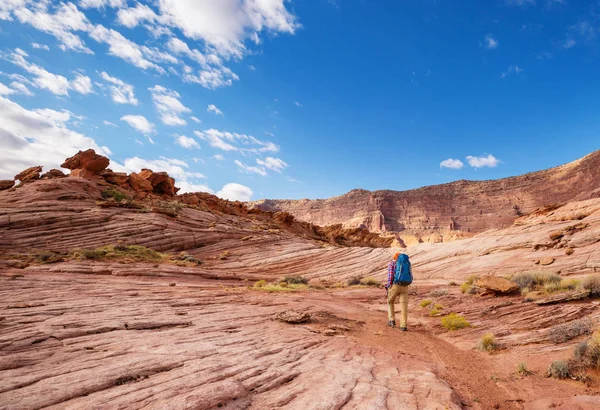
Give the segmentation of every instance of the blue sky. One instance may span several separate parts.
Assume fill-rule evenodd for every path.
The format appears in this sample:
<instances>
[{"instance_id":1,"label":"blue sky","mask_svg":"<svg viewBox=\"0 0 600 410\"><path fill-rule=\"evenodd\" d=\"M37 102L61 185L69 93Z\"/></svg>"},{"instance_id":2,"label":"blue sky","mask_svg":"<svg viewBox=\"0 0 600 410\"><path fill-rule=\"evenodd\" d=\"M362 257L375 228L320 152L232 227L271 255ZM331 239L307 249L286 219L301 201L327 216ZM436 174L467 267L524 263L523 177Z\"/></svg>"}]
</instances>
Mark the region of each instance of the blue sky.
<instances>
[{"instance_id":1,"label":"blue sky","mask_svg":"<svg viewBox=\"0 0 600 410\"><path fill-rule=\"evenodd\" d=\"M600 2L594 1L554 0L432 1L296 0L159 0L140 3L128 0L77 0L73 2L11 0L0 2L0 146L0 178L11 178L27 166L42 164L48 170L80 149L92 148L110 157L112 170L130 172L145 168L168 171L185 191L206 190L231 199L288 198L323 198L342 194L354 188L403 190L461 179L479 180L506 177L567 163L600 148L599 86Z\"/></svg>"}]
</instances>

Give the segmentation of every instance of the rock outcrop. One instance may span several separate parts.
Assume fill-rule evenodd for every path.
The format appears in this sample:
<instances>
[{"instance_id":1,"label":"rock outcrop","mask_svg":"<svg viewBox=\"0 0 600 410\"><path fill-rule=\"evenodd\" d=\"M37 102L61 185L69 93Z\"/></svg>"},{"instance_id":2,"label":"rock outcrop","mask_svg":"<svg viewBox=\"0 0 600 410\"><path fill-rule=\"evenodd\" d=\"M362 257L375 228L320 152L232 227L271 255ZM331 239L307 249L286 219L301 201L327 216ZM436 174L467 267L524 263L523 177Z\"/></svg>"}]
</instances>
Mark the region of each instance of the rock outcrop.
<instances>
[{"instance_id":1,"label":"rock outcrop","mask_svg":"<svg viewBox=\"0 0 600 410\"><path fill-rule=\"evenodd\" d=\"M477 279L477 286L497 293L509 294L518 291L519 289L518 285L511 281L504 278L492 276L485 276Z\"/></svg>"},{"instance_id":2,"label":"rock outcrop","mask_svg":"<svg viewBox=\"0 0 600 410\"><path fill-rule=\"evenodd\" d=\"M79 152L66 160L60 167L73 170L86 170L88 175L97 175L108 167L110 160L106 157L98 154L92 149L87 149L89 150ZM80 175L85 173L80 171Z\"/></svg>"},{"instance_id":3,"label":"rock outcrop","mask_svg":"<svg viewBox=\"0 0 600 410\"><path fill-rule=\"evenodd\" d=\"M12 188L15 184L15 181L13 180L0 180L0 191Z\"/></svg>"},{"instance_id":4,"label":"rock outcrop","mask_svg":"<svg viewBox=\"0 0 600 410\"><path fill-rule=\"evenodd\" d=\"M180 189L175 187L175 180L169 176L166 172L154 172L148 169L142 169L142 171L138 174L141 179L145 180L151 184L153 192L160 195L174 196Z\"/></svg>"},{"instance_id":5,"label":"rock outcrop","mask_svg":"<svg viewBox=\"0 0 600 410\"><path fill-rule=\"evenodd\" d=\"M28 168L27 169L16 175L14 179L23 182L27 182L36 180L40 178L40 175L42 171L42 166L36 166Z\"/></svg>"},{"instance_id":6,"label":"rock outcrop","mask_svg":"<svg viewBox=\"0 0 600 410\"><path fill-rule=\"evenodd\" d=\"M56 169L55 169L51 169L51 170L43 174L40 178L43 179L50 179L63 178L67 176L60 170Z\"/></svg>"},{"instance_id":7,"label":"rock outcrop","mask_svg":"<svg viewBox=\"0 0 600 410\"><path fill-rule=\"evenodd\" d=\"M420 241L433 243L463 238L490 229L506 228L512 225L516 218L550 204L558 204L597 197L600 192L600 150L581 159L559 167L515 177L489 181L459 181L407 191L369 191L357 189L338 197L322 200L262 200L250 204L263 210L282 211L290 213L297 219L321 225L341 224L345 227L352 228L363 225L373 232L389 231L402 232L401 239L403 235L416 236Z\"/></svg>"}]
</instances>

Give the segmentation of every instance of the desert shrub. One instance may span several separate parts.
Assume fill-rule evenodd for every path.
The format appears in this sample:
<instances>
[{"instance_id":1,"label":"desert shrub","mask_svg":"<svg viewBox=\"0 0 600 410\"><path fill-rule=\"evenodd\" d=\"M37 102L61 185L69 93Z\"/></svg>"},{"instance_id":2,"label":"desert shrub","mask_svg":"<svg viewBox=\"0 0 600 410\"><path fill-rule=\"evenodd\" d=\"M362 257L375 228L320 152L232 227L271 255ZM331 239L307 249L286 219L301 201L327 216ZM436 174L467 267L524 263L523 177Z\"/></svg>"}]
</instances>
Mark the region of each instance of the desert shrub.
<instances>
[{"instance_id":1,"label":"desert shrub","mask_svg":"<svg viewBox=\"0 0 600 410\"><path fill-rule=\"evenodd\" d=\"M470 323L462 316L455 313L451 313L441 319L441 323L444 328L448 330L456 330L461 329L466 327L470 327Z\"/></svg>"},{"instance_id":2,"label":"desert shrub","mask_svg":"<svg viewBox=\"0 0 600 410\"><path fill-rule=\"evenodd\" d=\"M449 286L458 286L458 283L454 281L450 281L452 282L449 282Z\"/></svg>"},{"instance_id":3,"label":"desert shrub","mask_svg":"<svg viewBox=\"0 0 600 410\"><path fill-rule=\"evenodd\" d=\"M310 286L309 284L309 289L318 290L324 290L325 288L325 286L318 284L311 284Z\"/></svg>"},{"instance_id":4,"label":"desert shrub","mask_svg":"<svg viewBox=\"0 0 600 410\"><path fill-rule=\"evenodd\" d=\"M114 246L106 246L95 249L84 249L75 251L72 255L76 258L85 259L91 259L95 260L100 259L125 259L140 262L155 262L163 260L167 258L166 255L145 247L137 245L116 245Z\"/></svg>"},{"instance_id":5,"label":"desert shrub","mask_svg":"<svg viewBox=\"0 0 600 410\"><path fill-rule=\"evenodd\" d=\"M425 299L421 301L420 304L421 307L424 308L428 306L432 303L432 301L428 299Z\"/></svg>"},{"instance_id":6,"label":"desert shrub","mask_svg":"<svg viewBox=\"0 0 600 410\"><path fill-rule=\"evenodd\" d=\"M350 286L355 286L360 285L362 278L361 276L351 276L347 281L347 285Z\"/></svg>"},{"instance_id":7,"label":"desert shrub","mask_svg":"<svg viewBox=\"0 0 600 410\"><path fill-rule=\"evenodd\" d=\"M100 249L84 249L77 252L81 255L82 259L89 259L94 260L101 259L105 257L107 253L106 251L99 248Z\"/></svg>"},{"instance_id":8,"label":"desert shrub","mask_svg":"<svg viewBox=\"0 0 600 410\"><path fill-rule=\"evenodd\" d=\"M269 283L258 289L264 290L270 292L291 292L299 290L303 290L308 289L308 285L304 284L289 284L283 282L277 284ZM286 286L281 286L282 283Z\"/></svg>"},{"instance_id":9,"label":"desert shrub","mask_svg":"<svg viewBox=\"0 0 600 410\"><path fill-rule=\"evenodd\" d=\"M573 290L577 289L580 285L582 281L575 279L562 279L560 283L561 288L568 290Z\"/></svg>"},{"instance_id":10,"label":"desert shrub","mask_svg":"<svg viewBox=\"0 0 600 410\"><path fill-rule=\"evenodd\" d=\"M517 284L521 289L526 288L533 288L534 285L543 286L550 283L560 283L561 279L560 275L550 272L525 272L514 275L511 280Z\"/></svg>"},{"instance_id":11,"label":"desert shrub","mask_svg":"<svg viewBox=\"0 0 600 410\"><path fill-rule=\"evenodd\" d=\"M257 281L254 285L255 288L260 288L264 287L267 283L266 280L261 280Z\"/></svg>"},{"instance_id":12,"label":"desert shrub","mask_svg":"<svg viewBox=\"0 0 600 410\"><path fill-rule=\"evenodd\" d=\"M569 364L567 361L560 360L552 362L548 369L547 374L551 377L560 379L564 379L570 377Z\"/></svg>"},{"instance_id":13,"label":"desert shrub","mask_svg":"<svg viewBox=\"0 0 600 410\"><path fill-rule=\"evenodd\" d=\"M436 316L443 312L442 311L438 309L434 309L436 308L429 310L429 315L433 317L434 316Z\"/></svg>"},{"instance_id":14,"label":"desert shrub","mask_svg":"<svg viewBox=\"0 0 600 410\"><path fill-rule=\"evenodd\" d=\"M189 254L185 252L182 252L178 255L173 257L173 260L191 264L201 265L202 261Z\"/></svg>"},{"instance_id":15,"label":"desert shrub","mask_svg":"<svg viewBox=\"0 0 600 410\"><path fill-rule=\"evenodd\" d=\"M335 288L344 288L348 286L346 283L340 282L336 282L330 287Z\"/></svg>"},{"instance_id":16,"label":"desert shrub","mask_svg":"<svg viewBox=\"0 0 600 410\"><path fill-rule=\"evenodd\" d=\"M223 251L218 257L219 260L227 260L230 255L230 251Z\"/></svg>"},{"instance_id":17,"label":"desert shrub","mask_svg":"<svg viewBox=\"0 0 600 410\"><path fill-rule=\"evenodd\" d=\"M309 280L308 279L301 276L285 276L281 281L286 283L287 284L308 284Z\"/></svg>"},{"instance_id":18,"label":"desert shrub","mask_svg":"<svg viewBox=\"0 0 600 410\"><path fill-rule=\"evenodd\" d=\"M101 191L101 195L104 199L108 199L113 198L116 202L120 202L124 200L131 200L131 197L130 197L112 186Z\"/></svg>"},{"instance_id":19,"label":"desert shrub","mask_svg":"<svg viewBox=\"0 0 600 410\"><path fill-rule=\"evenodd\" d=\"M464 283L460 285L460 289L462 293L470 293L470 292L473 287L474 286L468 283L469 282L464 282Z\"/></svg>"},{"instance_id":20,"label":"desert shrub","mask_svg":"<svg viewBox=\"0 0 600 410\"><path fill-rule=\"evenodd\" d=\"M600 295L600 274L596 274L588 276L582 280L581 284L582 288L590 290L590 295L591 295L595 296Z\"/></svg>"},{"instance_id":21,"label":"desert shrub","mask_svg":"<svg viewBox=\"0 0 600 410\"><path fill-rule=\"evenodd\" d=\"M280 281L279 284L279 286L283 288L287 288L288 287L288 283L284 281Z\"/></svg>"},{"instance_id":22,"label":"desert shrub","mask_svg":"<svg viewBox=\"0 0 600 410\"><path fill-rule=\"evenodd\" d=\"M365 286L378 287L380 286L380 282L377 279L370 277L366 278L365 278L360 281L360 284Z\"/></svg>"},{"instance_id":23,"label":"desert shrub","mask_svg":"<svg viewBox=\"0 0 600 410\"><path fill-rule=\"evenodd\" d=\"M520 291L521 295L524 296L526 295L531 291L529 287L523 287L525 288L521 288Z\"/></svg>"},{"instance_id":24,"label":"desert shrub","mask_svg":"<svg viewBox=\"0 0 600 410\"><path fill-rule=\"evenodd\" d=\"M574 370L584 370L588 368L600 369L600 332L596 331L588 340L580 343L575 347L572 358L569 363L570 367Z\"/></svg>"},{"instance_id":25,"label":"desert shrub","mask_svg":"<svg viewBox=\"0 0 600 410\"><path fill-rule=\"evenodd\" d=\"M437 297L444 296L448 294L448 290L446 289L434 289L436 290L432 290L429 294L429 296L433 297Z\"/></svg>"},{"instance_id":26,"label":"desert shrub","mask_svg":"<svg viewBox=\"0 0 600 410\"><path fill-rule=\"evenodd\" d=\"M585 319L576 320L563 324L554 326L548 330L548 337L551 342L557 344L562 343L582 335L591 334L593 323L591 319L587 318Z\"/></svg>"},{"instance_id":27,"label":"desert shrub","mask_svg":"<svg viewBox=\"0 0 600 410\"><path fill-rule=\"evenodd\" d=\"M496 350L498 346L494 335L490 333L485 333L482 337L479 342L478 341L477 347L479 350L486 351L490 352Z\"/></svg>"},{"instance_id":28,"label":"desert shrub","mask_svg":"<svg viewBox=\"0 0 600 410\"><path fill-rule=\"evenodd\" d=\"M444 308L442 304L438 303L435 303L433 307L435 309L442 310Z\"/></svg>"},{"instance_id":29,"label":"desert shrub","mask_svg":"<svg viewBox=\"0 0 600 410\"><path fill-rule=\"evenodd\" d=\"M517 374L518 372L521 376L525 376L531 374L532 372L528 370L526 364L523 362L519 364L517 368Z\"/></svg>"}]
</instances>

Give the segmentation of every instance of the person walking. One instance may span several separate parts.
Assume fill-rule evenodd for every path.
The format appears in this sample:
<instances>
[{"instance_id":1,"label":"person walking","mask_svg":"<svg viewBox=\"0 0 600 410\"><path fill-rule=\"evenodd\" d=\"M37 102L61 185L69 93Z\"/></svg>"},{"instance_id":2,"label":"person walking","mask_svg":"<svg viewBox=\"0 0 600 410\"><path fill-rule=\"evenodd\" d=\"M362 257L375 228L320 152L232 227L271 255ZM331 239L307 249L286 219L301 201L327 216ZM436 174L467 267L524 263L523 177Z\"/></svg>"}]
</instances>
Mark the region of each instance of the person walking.
<instances>
[{"instance_id":1,"label":"person walking","mask_svg":"<svg viewBox=\"0 0 600 410\"><path fill-rule=\"evenodd\" d=\"M395 316L395 305L396 298L399 298L401 311L400 328L401 331L407 331L408 299L408 287L412 282L412 269L408 255L397 252L393 255L393 260L388 263L388 271L387 282L385 287L387 292L388 316L388 326L392 327L396 327Z\"/></svg>"}]
</instances>

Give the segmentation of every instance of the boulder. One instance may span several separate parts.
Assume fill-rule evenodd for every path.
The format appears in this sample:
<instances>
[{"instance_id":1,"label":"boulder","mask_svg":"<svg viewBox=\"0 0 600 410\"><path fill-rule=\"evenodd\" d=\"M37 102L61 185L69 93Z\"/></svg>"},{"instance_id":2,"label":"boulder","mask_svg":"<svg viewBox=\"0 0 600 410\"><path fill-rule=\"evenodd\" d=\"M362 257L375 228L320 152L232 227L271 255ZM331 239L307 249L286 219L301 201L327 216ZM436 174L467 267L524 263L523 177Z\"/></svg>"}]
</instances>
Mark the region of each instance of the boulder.
<instances>
[{"instance_id":1,"label":"boulder","mask_svg":"<svg viewBox=\"0 0 600 410\"><path fill-rule=\"evenodd\" d=\"M142 178L139 174L135 173L131 173L128 178L128 181L131 186L135 191L146 192L150 192L154 189L153 188L152 184L148 181Z\"/></svg>"},{"instance_id":2,"label":"boulder","mask_svg":"<svg viewBox=\"0 0 600 410\"><path fill-rule=\"evenodd\" d=\"M540 265L544 265L544 266L552 264L555 260L553 257L544 257L546 258L541 258L539 262Z\"/></svg>"},{"instance_id":3,"label":"boulder","mask_svg":"<svg viewBox=\"0 0 600 410\"><path fill-rule=\"evenodd\" d=\"M39 179L42 171L42 166L35 166L27 169L16 175L14 179L23 182L35 180Z\"/></svg>"},{"instance_id":4,"label":"boulder","mask_svg":"<svg viewBox=\"0 0 600 410\"><path fill-rule=\"evenodd\" d=\"M309 321L311 317L310 313L304 312L300 312L293 310L288 310L280 312L276 315L276 319L284 322L293 324L302 323Z\"/></svg>"},{"instance_id":5,"label":"boulder","mask_svg":"<svg viewBox=\"0 0 600 410\"><path fill-rule=\"evenodd\" d=\"M41 174L41 179L50 179L63 178L67 176L60 170L56 169L55 169L51 169L51 170L42 175Z\"/></svg>"},{"instance_id":6,"label":"boulder","mask_svg":"<svg viewBox=\"0 0 600 410\"><path fill-rule=\"evenodd\" d=\"M72 170L79 169L85 169L93 174L97 174L106 169L111 161L108 158L95 153L94 149L87 149L89 150L79 152L65 161L61 166L61 167Z\"/></svg>"},{"instance_id":7,"label":"boulder","mask_svg":"<svg viewBox=\"0 0 600 410\"><path fill-rule=\"evenodd\" d=\"M175 180L169 176L166 172L154 172L148 169L143 169L139 174L139 176L149 182L152 186L155 193L160 194L171 196L175 195L179 189L175 187Z\"/></svg>"},{"instance_id":8,"label":"boulder","mask_svg":"<svg viewBox=\"0 0 600 410\"><path fill-rule=\"evenodd\" d=\"M15 185L15 181L13 180L0 180L0 191L3 190L5 190L11 188Z\"/></svg>"},{"instance_id":9,"label":"boulder","mask_svg":"<svg viewBox=\"0 0 600 410\"><path fill-rule=\"evenodd\" d=\"M123 185L127 183L128 177L126 173L124 173L114 172L110 170L106 170L102 172L101 172L100 176L108 182L114 185L119 185L119 186Z\"/></svg>"},{"instance_id":10,"label":"boulder","mask_svg":"<svg viewBox=\"0 0 600 410\"><path fill-rule=\"evenodd\" d=\"M477 286L494 292L501 293L506 293L506 294L518 291L519 289L518 285L511 281L504 278L493 276L485 276L477 279Z\"/></svg>"},{"instance_id":11,"label":"boulder","mask_svg":"<svg viewBox=\"0 0 600 410\"><path fill-rule=\"evenodd\" d=\"M581 290L576 290L568 292L555 294L535 301L535 304L542 305L565 302L569 301L574 300L582 299L590 295L590 289L583 289Z\"/></svg>"}]
</instances>

